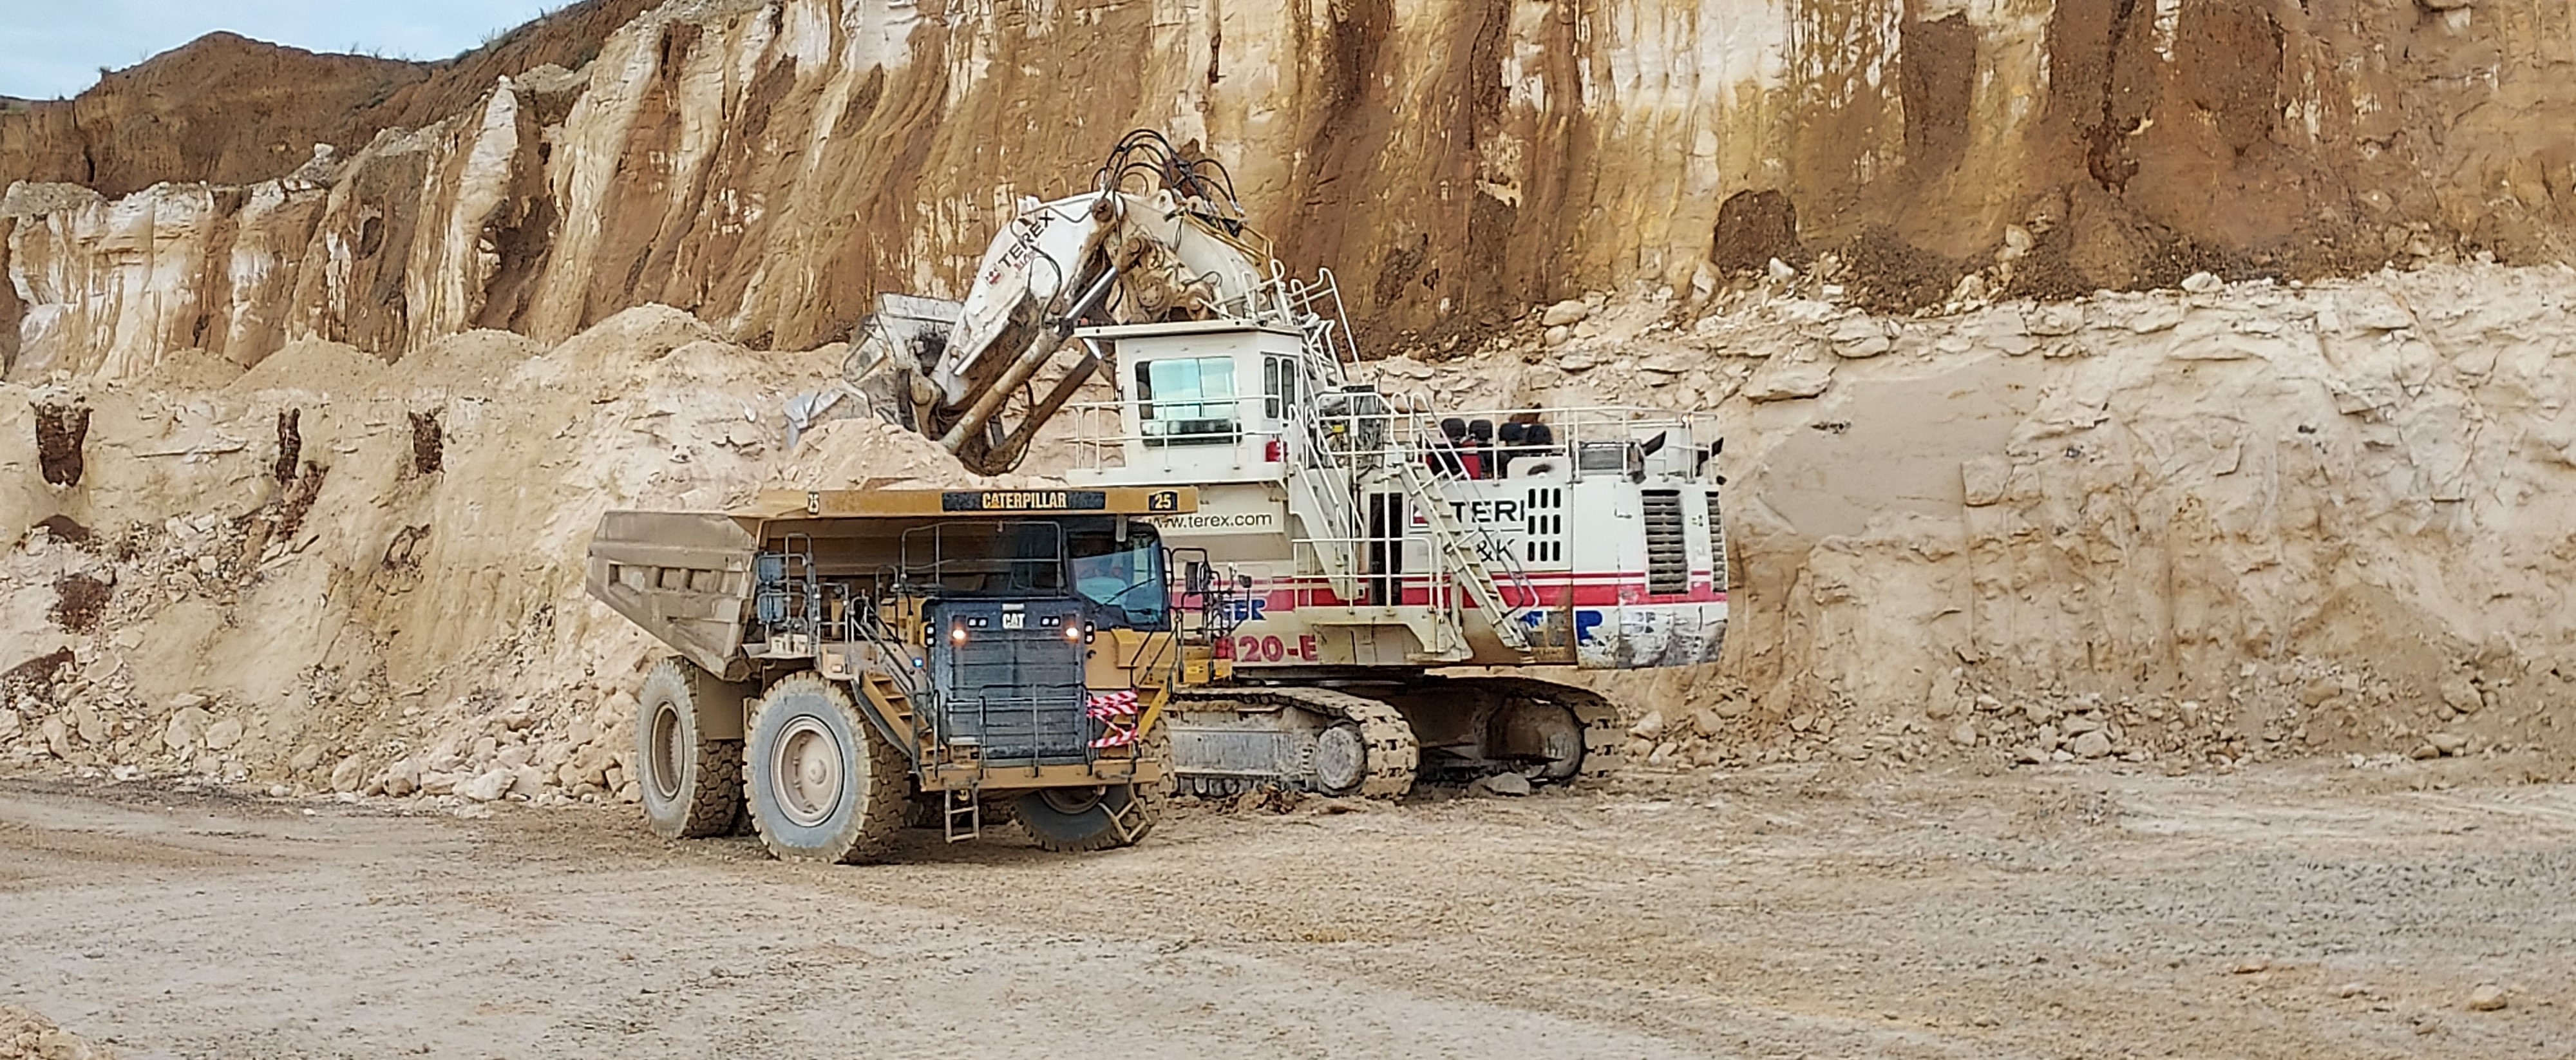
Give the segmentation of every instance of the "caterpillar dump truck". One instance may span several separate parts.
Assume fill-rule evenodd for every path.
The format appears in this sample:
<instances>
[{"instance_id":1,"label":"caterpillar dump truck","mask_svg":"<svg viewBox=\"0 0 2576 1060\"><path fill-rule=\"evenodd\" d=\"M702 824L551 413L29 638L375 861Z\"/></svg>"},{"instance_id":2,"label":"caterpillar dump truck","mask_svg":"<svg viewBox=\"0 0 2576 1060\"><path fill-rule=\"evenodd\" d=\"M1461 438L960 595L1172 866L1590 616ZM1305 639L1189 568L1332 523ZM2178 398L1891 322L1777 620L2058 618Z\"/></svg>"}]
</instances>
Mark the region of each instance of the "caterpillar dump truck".
<instances>
[{"instance_id":1,"label":"caterpillar dump truck","mask_svg":"<svg viewBox=\"0 0 2576 1060\"><path fill-rule=\"evenodd\" d=\"M1464 777L1510 770L1547 783L1612 770L1623 738L1617 708L1592 690L1530 673L1459 672L1478 667L1620 670L1700 664L1718 658L1728 612L1724 533L1714 461L1724 442L1704 415L1633 407L1440 409L1379 389L1351 334L1331 272L1291 277L1246 220L1222 166L1144 130L1120 140L1084 193L1048 202L1023 199L960 301L888 293L858 331L844 374L879 415L936 439L971 469L993 475L1016 467L1041 429L1070 435L1080 455L1067 480L1092 489L1177 481L1196 487L1197 508L1149 516L1165 540L1204 558L1189 581L1231 588L1209 631L1228 669L1170 693L1166 727L1180 787L1209 795L1280 785L1325 793L1401 797L1424 772Z\"/></svg>"},{"instance_id":2,"label":"caterpillar dump truck","mask_svg":"<svg viewBox=\"0 0 2576 1060\"><path fill-rule=\"evenodd\" d=\"M745 818L769 851L782 859L857 862L884 857L906 823L935 825L953 842L980 834L988 807L1006 808L1041 848L1069 852L1132 845L1154 829L1169 776L1160 748L1170 696L1184 680L1207 683L1223 665L1183 643L1207 607L1185 609L1166 576L1171 560L1151 519L1195 512L1196 490L1158 486L1020 490L885 489L870 481L846 490L763 494L750 508L725 513L606 512L589 549L586 590L675 650L644 678L637 725L644 808L652 829L668 839L728 834Z\"/></svg>"}]
</instances>

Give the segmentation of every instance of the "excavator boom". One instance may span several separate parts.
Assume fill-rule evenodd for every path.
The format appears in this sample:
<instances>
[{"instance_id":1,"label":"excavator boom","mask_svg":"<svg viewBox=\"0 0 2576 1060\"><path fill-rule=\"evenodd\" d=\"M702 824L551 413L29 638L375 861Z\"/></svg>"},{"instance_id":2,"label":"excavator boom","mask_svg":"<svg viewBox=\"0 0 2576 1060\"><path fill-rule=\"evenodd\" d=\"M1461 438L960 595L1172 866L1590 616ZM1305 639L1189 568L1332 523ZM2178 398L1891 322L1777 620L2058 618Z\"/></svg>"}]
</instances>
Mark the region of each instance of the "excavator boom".
<instances>
[{"instance_id":1,"label":"excavator boom","mask_svg":"<svg viewBox=\"0 0 2576 1060\"><path fill-rule=\"evenodd\" d=\"M1148 323L1260 311L1273 274L1267 253L1243 240L1239 206L1220 182L1209 180L1206 161L1187 162L1154 134L1132 134L1100 171L1093 191L1051 201L1022 199L1013 218L985 252L967 294L957 302L890 293L863 325L849 368L850 381L886 418L931 436L981 474L998 474L1017 466L1031 438L1099 368L1099 355L1085 343L1041 398L1031 385L1073 341L1077 326ZM1016 398L1022 403L1011 423L1002 422Z\"/></svg>"}]
</instances>

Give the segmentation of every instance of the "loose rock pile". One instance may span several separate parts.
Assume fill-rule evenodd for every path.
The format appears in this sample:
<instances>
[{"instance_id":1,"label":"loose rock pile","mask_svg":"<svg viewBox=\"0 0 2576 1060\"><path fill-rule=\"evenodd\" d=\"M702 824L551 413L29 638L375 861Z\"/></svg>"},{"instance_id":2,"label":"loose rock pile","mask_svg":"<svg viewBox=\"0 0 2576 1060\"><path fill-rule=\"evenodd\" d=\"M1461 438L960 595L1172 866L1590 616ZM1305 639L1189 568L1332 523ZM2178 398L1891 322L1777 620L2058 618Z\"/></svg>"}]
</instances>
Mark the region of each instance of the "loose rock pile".
<instances>
[{"instance_id":1,"label":"loose rock pile","mask_svg":"<svg viewBox=\"0 0 2576 1060\"><path fill-rule=\"evenodd\" d=\"M2025 765L2113 761L2175 769L2218 768L2337 752L2357 763L2546 751L2554 747L2546 717L2480 715L2495 692L2465 675L2448 682L2441 702L2406 696L2385 680L2311 662L2268 681L2247 678L2226 697L2208 700L2149 695L2049 692L2015 695L1976 690L1958 670L1936 685L1936 694L1898 710L1873 712L1855 704L1783 713L1737 687L1704 695L1631 691L1628 702L1682 702L1648 711L1631 727L1625 749L1631 761L1652 768L1735 767L1786 762L1879 761L1899 765L1981 758ZM1653 688L1662 683L1613 680L1604 685Z\"/></svg>"},{"instance_id":2,"label":"loose rock pile","mask_svg":"<svg viewBox=\"0 0 2576 1060\"><path fill-rule=\"evenodd\" d=\"M2315 753L2425 759L2570 749L2576 634L2556 593L2576 575L2561 541L2576 428L2547 373L2576 281L2555 271L2446 268L2300 291L2257 285L2112 295L2063 304L1960 302L1953 315L1889 319L1860 312L1814 276L1779 277L1680 304L1658 292L1563 302L1452 360L1390 359L1367 370L1420 407L1483 409L1612 401L1712 410L1731 443L1720 458L1734 613L1722 666L1595 677L1634 716L1632 762L1665 769L1824 761L2114 762L2186 770ZM781 408L836 375L840 350L763 354L726 343L686 313L653 306L621 313L552 349L494 331L455 336L390 366L332 344L301 343L210 392L184 380L105 389L0 387L0 492L0 589L39 605L0 612L0 760L118 777L183 776L277 793L439 800L440 805L634 799L631 687L663 649L579 590L586 534L606 507L724 508L762 489L967 480L935 445L866 418L825 418L789 446ZM77 399L93 412L80 485L49 485L35 475L33 408ZM1042 440L1023 485L1080 457L1057 437Z\"/></svg>"},{"instance_id":3,"label":"loose rock pile","mask_svg":"<svg viewBox=\"0 0 2576 1060\"><path fill-rule=\"evenodd\" d=\"M105 1048L94 1046L77 1035L63 1029L39 1013L18 1006L0 1004L0 1060L113 1060L114 1054Z\"/></svg>"}]
</instances>

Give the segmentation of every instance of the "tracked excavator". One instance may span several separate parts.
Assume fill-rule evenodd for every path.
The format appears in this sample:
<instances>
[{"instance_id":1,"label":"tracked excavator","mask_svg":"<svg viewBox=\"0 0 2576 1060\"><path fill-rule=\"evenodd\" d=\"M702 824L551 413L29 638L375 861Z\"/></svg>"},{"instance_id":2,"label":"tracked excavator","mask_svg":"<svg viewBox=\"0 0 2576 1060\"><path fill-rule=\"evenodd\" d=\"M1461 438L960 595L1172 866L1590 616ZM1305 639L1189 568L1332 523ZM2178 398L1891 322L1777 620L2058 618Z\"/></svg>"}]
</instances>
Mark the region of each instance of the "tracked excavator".
<instances>
[{"instance_id":1,"label":"tracked excavator","mask_svg":"<svg viewBox=\"0 0 2576 1060\"><path fill-rule=\"evenodd\" d=\"M1725 547L1714 462L1723 442L1705 416L1633 407L1430 408L1379 388L1354 342L1331 271L1292 277L1247 220L1223 166L1142 130L1120 140L1083 193L1051 201L1021 200L960 301L887 293L856 332L846 376L879 415L936 439L977 473L1015 469L1040 430L1061 429L1079 454L1066 480L1082 490L1191 486L1196 508L1144 516L1180 560L1175 597L1199 600L1208 619L1185 637L1217 660L1171 688L1161 722L1179 787L1210 796L1278 786L1336 795L1400 797L1423 775L1464 778L1507 771L1552 783L1613 770L1624 737L1615 707L1593 691L1518 668L1627 670L1714 662L1727 624Z\"/></svg>"}]
</instances>

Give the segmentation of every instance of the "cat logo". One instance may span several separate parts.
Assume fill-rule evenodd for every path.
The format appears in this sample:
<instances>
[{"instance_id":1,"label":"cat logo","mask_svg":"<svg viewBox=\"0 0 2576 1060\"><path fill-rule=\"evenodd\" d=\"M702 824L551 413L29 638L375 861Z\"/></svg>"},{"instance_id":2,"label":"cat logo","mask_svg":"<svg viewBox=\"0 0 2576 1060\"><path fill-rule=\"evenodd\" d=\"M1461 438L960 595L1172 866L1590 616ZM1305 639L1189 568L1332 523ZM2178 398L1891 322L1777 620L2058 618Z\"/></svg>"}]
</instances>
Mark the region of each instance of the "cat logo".
<instances>
[{"instance_id":1,"label":"cat logo","mask_svg":"<svg viewBox=\"0 0 2576 1060\"><path fill-rule=\"evenodd\" d=\"M1174 490L1164 490L1151 493L1147 499L1147 510L1151 512L1175 512L1179 510L1179 492Z\"/></svg>"}]
</instances>

